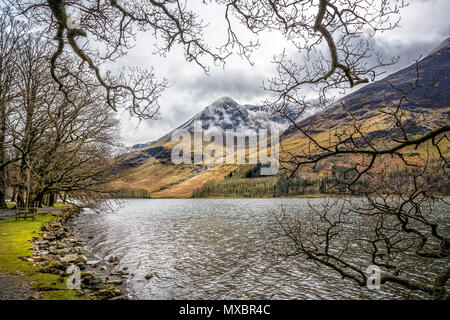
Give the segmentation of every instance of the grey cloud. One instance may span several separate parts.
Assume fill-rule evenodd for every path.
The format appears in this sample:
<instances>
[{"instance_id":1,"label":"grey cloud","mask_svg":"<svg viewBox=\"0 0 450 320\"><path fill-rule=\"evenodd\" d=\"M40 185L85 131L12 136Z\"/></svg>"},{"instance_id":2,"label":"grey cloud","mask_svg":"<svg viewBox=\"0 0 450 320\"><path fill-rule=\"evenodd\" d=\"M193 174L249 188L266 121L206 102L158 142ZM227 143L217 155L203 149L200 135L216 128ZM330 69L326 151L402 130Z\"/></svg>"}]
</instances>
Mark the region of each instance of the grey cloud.
<instances>
[{"instance_id":1,"label":"grey cloud","mask_svg":"<svg viewBox=\"0 0 450 320\"><path fill-rule=\"evenodd\" d=\"M217 99L223 96L230 96L241 104L259 102L266 94L262 88L262 81L273 71L274 66L270 62L271 55L281 53L285 43L283 39L279 39L274 36L260 50L255 57L256 67L251 67L239 58L230 60L224 70L220 68L212 68L210 76L205 75L199 67L184 61L180 52L173 52L166 58L151 56L151 42L145 36L141 36L136 48L125 58L129 63L144 66L155 66L155 71L168 78L174 85L165 92L161 100L161 120L144 122L136 129L137 122L121 115L123 141L128 145L157 139L183 123ZM373 41L376 51L380 52L387 58L400 55L401 59L398 64L385 69L387 74L394 72L411 64L421 55L425 56L442 41L450 35L450 23L448 19L448 13L450 9L450 0L411 0L409 7L403 10L402 15L401 27L396 30L377 35ZM373 56L371 62L375 62L375 56Z\"/></svg>"},{"instance_id":2,"label":"grey cloud","mask_svg":"<svg viewBox=\"0 0 450 320\"><path fill-rule=\"evenodd\" d=\"M208 97L213 100L223 96L230 96L237 100L240 99L249 101L259 97L264 94L264 90L262 88L262 83L264 79L264 74L261 74L255 70L251 71L239 71L219 73L209 76L204 76L190 79L183 84L183 89L189 91L193 94L193 98L197 99L200 97Z\"/></svg>"}]
</instances>

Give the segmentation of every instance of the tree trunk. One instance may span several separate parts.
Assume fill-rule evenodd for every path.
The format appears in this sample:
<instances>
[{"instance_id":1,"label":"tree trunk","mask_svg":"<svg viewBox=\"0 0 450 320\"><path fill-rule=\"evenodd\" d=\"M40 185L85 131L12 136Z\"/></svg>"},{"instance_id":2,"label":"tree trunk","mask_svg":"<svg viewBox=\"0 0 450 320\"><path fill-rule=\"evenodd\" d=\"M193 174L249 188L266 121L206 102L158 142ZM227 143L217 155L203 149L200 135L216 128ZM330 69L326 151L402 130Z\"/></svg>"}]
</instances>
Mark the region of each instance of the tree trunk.
<instances>
[{"instance_id":1,"label":"tree trunk","mask_svg":"<svg viewBox=\"0 0 450 320\"><path fill-rule=\"evenodd\" d=\"M14 185L12 190L11 197L11 201L16 201L17 191L17 187L15 186Z\"/></svg>"},{"instance_id":2,"label":"tree trunk","mask_svg":"<svg viewBox=\"0 0 450 320\"><path fill-rule=\"evenodd\" d=\"M55 196L53 192L51 192L48 196L48 205L49 207L53 207L55 202Z\"/></svg>"},{"instance_id":3,"label":"tree trunk","mask_svg":"<svg viewBox=\"0 0 450 320\"><path fill-rule=\"evenodd\" d=\"M6 163L6 152L5 148L6 130L6 108L5 103L1 102L0 105L0 164ZM5 171L6 167L1 166L0 169L0 209L5 209L7 208L5 200L6 181L6 173Z\"/></svg>"}]
</instances>

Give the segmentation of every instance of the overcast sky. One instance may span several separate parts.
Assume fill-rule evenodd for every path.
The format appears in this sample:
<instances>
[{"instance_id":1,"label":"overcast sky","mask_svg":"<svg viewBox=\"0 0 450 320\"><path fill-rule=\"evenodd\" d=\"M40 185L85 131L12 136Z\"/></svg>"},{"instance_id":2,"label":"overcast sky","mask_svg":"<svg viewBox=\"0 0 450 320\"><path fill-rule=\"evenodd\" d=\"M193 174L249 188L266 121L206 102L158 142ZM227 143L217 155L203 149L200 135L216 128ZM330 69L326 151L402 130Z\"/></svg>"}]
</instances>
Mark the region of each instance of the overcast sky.
<instances>
[{"instance_id":1,"label":"overcast sky","mask_svg":"<svg viewBox=\"0 0 450 320\"><path fill-rule=\"evenodd\" d=\"M121 135L123 143L128 146L138 143L143 143L157 139L175 128L216 100L223 96L229 96L241 104L259 103L264 96L262 83L266 76L274 72L274 67L270 62L273 56L281 53L284 48L292 50L279 34L267 33L260 36L261 47L252 55L253 67L236 55L231 57L224 68L211 66L210 74L206 75L200 67L192 63L185 62L182 52L176 48L165 59L152 54L154 42L150 34L138 34L136 46L119 63L126 65L136 65L149 68L153 66L157 75L167 78L172 86L165 91L161 99L160 119L143 122L137 127L137 121L124 114L120 114L121 124ZM401 28L377 35L375 39L375 45L386 57L401 56L400 62L388 71L393 72L410 64L421 55L426 55L443 40L450 36L450 0L410 0L410 6L402 10ZM225 35L225 25L222 17L224 12L213 6L201 7L201 15L212 23L206 31L206 37L212 45L219 44ZM250 35L243 37L249 39Z\"/></svg>"}]
</instances>

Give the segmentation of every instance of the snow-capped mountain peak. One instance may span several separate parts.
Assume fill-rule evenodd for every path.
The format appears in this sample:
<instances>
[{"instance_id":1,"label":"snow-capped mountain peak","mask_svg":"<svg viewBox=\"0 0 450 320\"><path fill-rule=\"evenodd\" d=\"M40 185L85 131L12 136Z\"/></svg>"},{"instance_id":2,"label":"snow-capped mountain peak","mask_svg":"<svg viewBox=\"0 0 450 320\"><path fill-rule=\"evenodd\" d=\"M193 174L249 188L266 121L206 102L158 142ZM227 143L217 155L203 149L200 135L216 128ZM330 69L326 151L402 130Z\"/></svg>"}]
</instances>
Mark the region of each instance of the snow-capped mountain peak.
<instances>
[{"instance_id":1,"label":"snow-capped mountain peak","mask_svg":"<svg viewBox=\"0 0 450 320\"><path fill-rule=\"evenodd\" d=\"M241 105L229 97L222 97L203 109L204 110L196 115L183 125L180 128L193 131L193 126L195 121L201 121L204 130L219 128L223 130L233 130L237 132L242 131L263 129L262 128L276 127L282 130L286 129L288 123L286 119L272 115L272 110L267 107L248 105Z\"/></svg>"}]
</instances>

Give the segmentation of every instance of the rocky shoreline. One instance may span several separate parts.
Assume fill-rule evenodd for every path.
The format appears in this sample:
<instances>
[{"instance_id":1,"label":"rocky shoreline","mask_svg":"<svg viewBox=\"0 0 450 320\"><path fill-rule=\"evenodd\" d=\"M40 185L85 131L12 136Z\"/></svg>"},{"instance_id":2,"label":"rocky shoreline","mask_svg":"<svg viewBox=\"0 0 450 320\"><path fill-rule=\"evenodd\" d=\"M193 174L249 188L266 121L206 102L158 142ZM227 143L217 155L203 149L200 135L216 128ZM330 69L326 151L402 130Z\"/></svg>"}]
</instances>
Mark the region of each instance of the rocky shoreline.
<instances>
[{"instance_id":1,"label":"rocky shoreline","mask_svg":"<svg viewBox=\"0 0 450 320\"><path fill-rule=\"evenodd\" d=\"M32 242L33 246L31 255L26 257L20 258L40 267L38 272L55 274L60 276L59 281L65 282L75 290L80 297L86 295L93 300L119 300L128 299L123 290L123 281L129 278L129 274L126 269L112 272L112 267L118 264L119 260L115 257L110 257L109 261L90 260L89 254L86 253L83 247L83 243L76 238L70 225L69 221L73 218L80 214L81 210L77 208L67 208L58 213L52 213L56 218L41 227L37 237L33 237ZM39 299L40 292L45 291L46 288L39 288L34 298Z\"/></svg>"}]
</instances>

